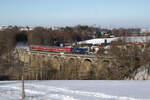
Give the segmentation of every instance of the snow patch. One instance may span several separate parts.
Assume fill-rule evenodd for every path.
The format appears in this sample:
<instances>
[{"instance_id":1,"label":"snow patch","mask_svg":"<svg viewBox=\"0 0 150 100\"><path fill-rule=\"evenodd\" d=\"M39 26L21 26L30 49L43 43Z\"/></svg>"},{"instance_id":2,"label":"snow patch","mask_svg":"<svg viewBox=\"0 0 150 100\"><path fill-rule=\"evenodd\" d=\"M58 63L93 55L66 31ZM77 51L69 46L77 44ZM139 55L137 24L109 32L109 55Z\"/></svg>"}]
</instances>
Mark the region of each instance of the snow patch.
<instances>
[{"instance_id":1,"label":"snow patch","mask_svg":"<svg viewBox=\"0 0 150 100\"><path fill-rule=\"evenodd\" d=\"M111 81L107 82L108 81L92 81L94 82L88 81L52 81L36 81L28 82L30 81L25 81L25 90L26 96L25 100L150 100L150 98L149 94L150 90L146 86L149 86L150 81L143 82L145 81L139 82L131 82L127 81L123 82L115 81L116 82ZM21 100L21 81L20 83L10 82L0 82L0 100ZM128 88L128 89L123 92L129 92L130 92L130 88L133 87L133 90L135 94L134 96L129 94L127 94L125 95L118 92L115 94L112 92L116 92L116 86L120 92L123 89ZM110 92L106 92L108 87L111 89ZM146 87L144 90L147 92L141 92L143 89L143 87ZM141 96L140 95L139 97L137 92L140 92L142 93ZM137 91L138 89L139 87L141 91ZM144 99L144 95L146 96ZM101 90L97 89L100 88ZM146 93L147 95L147 96L145 95ZM86 88L88 89L83 89ZM92 85L92 89L91 87Z\"/></svg>"},{"instance_id":2,"label":"snow patch","mask_svg":"<svg viewBox=\"0 0 150 100\"><path fill-rule=\"evenodd\" d=\"M80 95L87 96L92 96L93 97L94 96L98 98L110 99L121 100L142 100L140 99L130 97L116 96L106 94L102 93L92 92L81 91L75 90L71 90L64 88L60 88L49 86L49 87L41 85L36 85L36 86L33 84L26 84L32 86L33 86L37 88L43 88L51 90L49 91L62 92L66 92L67 93ZM150 99L141 99L144 100L150 100ZM67 99L62 99L65 100L69 100Z\"/></svg>"}]
</instances>

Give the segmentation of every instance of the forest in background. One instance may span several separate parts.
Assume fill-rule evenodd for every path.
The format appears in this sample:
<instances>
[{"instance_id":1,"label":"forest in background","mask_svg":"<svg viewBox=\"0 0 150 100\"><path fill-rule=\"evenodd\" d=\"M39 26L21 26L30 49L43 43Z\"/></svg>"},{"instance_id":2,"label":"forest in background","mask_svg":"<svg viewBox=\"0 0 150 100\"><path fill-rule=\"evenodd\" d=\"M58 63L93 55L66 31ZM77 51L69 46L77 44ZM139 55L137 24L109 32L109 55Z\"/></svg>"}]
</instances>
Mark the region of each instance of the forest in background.
<instances>
[{"instance_id":1,"label":"forest in background","mask_svg":"<svg viewBox=\"0 0 150 100\"><path fill-rule=\"evenodd\" d=\"M20 28L15 26L16 27L9 27L4 30L0 31L0 78L1 80L6 79L20 79L20 75L22 71L23 63L19 62L14 56L14 50L17 43L22 42L26 42L29 44L47 45L51 45L56 41L67 43L71 43L83 40L92 39L94 35L96 37L94 38L106 37L100 32L104 32L111 35L117 36L131 36L135 34L140 36L140 29L115 29L111 30L107 29L101 29L93 27L85 26L80 26L70 27L60 28L56 30L54 30L50 28L37 27L32 30L26 31L20 31ZM90 73L89 71L90 74L84 78L82 79L91 79L91 77L94 79L122 79L127 76L131 73L136 69L142 66L149 64L150 58L150 53L149 55L150 50L149 48L150 46L148 42L145 46L145 48L143 51L136 46L126 49L118 48L117 44L118 45L126 45L126 43L122 41L118 41L116 45L117 46L112 46L109 52L110 55L115 56L121 58L119 64L120 62L119 66L115 66L111 68L107 67L102 67L105 69L101 69L98 73L93 72L94 68ZM99 55L103 55L103 50L98 51ZM95 74L90 75L92 74L91 73L96 73ZM68 75L66 77L70 75L68 73Z\"/></svg>"}]
</instances>

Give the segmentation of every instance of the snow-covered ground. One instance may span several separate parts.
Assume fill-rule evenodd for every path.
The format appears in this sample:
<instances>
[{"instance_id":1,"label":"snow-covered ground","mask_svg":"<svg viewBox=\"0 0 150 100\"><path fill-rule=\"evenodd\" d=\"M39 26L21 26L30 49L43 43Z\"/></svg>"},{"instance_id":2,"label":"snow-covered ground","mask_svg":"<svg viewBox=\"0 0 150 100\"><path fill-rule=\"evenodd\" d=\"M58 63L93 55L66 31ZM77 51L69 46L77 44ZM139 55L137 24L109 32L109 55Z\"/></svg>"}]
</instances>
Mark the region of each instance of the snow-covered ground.
<instances>
[{"instance_id":1,"label":"snow-covered ground","mask_svg":"<svg viewBox=\"0 0 150 100\"><path fill-rule=\"evenodd\" d=\"M150 81L97 81L93 80L89 81L90 80L86 81L74 80L76 81L71 80L68 80L64 81L25 81L25 88L26 96L25 100L150 100ZM0 81L0 100L21 100L21 81Z\"/></svg>"},{"instance_id":2,"label":"snow-covered ground","mask_svg":"<svg viewBox=\"0 0 150 100\"><path fill-rule=\"evenodd\" d=\"M107 38L100 38L92 39L84 41L80 41L79 44L98 44L105 43L106 40L108 42L106 43L111 43L112 41L116 41L120 39L125 39L126 42L143 42L141 43L145 42L149 42L150 40L150 36L134 36L130 37L127 37L123 38L125 37L121 37Z\"/></svg>"}]
</instances>

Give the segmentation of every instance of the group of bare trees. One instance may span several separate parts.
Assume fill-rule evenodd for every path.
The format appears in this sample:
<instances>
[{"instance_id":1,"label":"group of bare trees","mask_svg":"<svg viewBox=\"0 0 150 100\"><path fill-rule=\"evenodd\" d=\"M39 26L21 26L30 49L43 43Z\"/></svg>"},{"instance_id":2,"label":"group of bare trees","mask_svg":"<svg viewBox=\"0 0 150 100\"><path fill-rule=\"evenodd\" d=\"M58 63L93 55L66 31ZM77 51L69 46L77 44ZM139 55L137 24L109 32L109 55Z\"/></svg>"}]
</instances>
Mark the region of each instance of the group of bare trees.
<instances>
[{"instance_id":1,"label":"group of bare trees","mask_svg":"<svg viewBox=\"0 0 150 100\"><path fill-rule=\"evenodd\" d=\"M72 43L77 41L81 41L82 40L92 38L88 35L94 32L95 31L94 28L86 26L79 26L77 27L71 28L73 27L60 28L56 30L52 30L51 28L47 28L39 27L34 28L34 30L27 32L28 38L28 42L31 44L37 44L48 45L52 44L56 41L62 42L65 43Z\"/></svg>"},{"instance_id":2,"label":"group of bare trees","mask_svg":"<svg viewBox=\"0 0 150 100\"><path fill-rule=\"evenodd\" d=\"M12 68L13 66L14 68L14 57L13 59L14 55L13 56L14 47L15 47L17 42L19 38L19 37L16 36L19 34L23 34L23 32L20 32L18 28L16 27L14 27L10 29L9 28L5 30L1 31L0 32L0 79L10 79L9 75L10 76L11 76L10 73L11 73L15 70L11 70Z\"/></svg>"},{"instance_id":3,"label":"group of bare trees","mask_svg":"<svg viewBox=\"0 0 150 100\"><path fill-rule=\"evenodd\" d=\"M130 43L126 43L125 41L120 40L115 42L111 45L109 50L107 50L109 56L113 57L111 65L111 68L106 62L106 64L99 73L99 79L113 79L117 80L124 79L127 77L136 70L141 67L147 67L147 65L150 65L150 53L149 55L150 49L150 42L148 41L142 45L136 45L138 44L131 45ZM105 51L103 50L99 49L101 50L98 53ZM102 53L101 54L98 55L102 55ZM105 55L104 53L103 55Z\"/></svg>"},{"instance_id":4,"label":"group of bare trees","mask_svg":"<svg viewBox=\"0 0 150 100\"><path fill-rule=\"evenodd\" d=\"M102 32L104 32L111 35L120 36L129 36L135 34L140 34L140 29L113 29L113 30L97 28L93 27L86 26L82 26L78 25L80 26L71 27L67 27L55 29L50 28L38 27L37 27L32 30L25 31L21 31L19 27L10 27L4 30L0 31L0 79L7 79L5 78L12 79L19 79L23 65L23 63L13 61L15 60L13 52L15 47L18 42L28 42L29 44L46 45L51 45L56 41L67 43L72 43L78 41L89 39L93 38L95 36L102 37ZM121 42L122 43L121 44L117 44L111 47L109 51L109 55L114 56L119 58L118 62L119 63L115 66L115 64L111 66L114 66L113 68L105 67L103 68L106 68L102 71L97 79L122 79L126 76L127 76L137 68L149 62L150 58L149 51L150 53L149 44L148 42L145 46L145 49L141 50L138 46L130 47L126 48L128 49L122 49L119 45L124 45L122 47L127 44ZM51 69L46 71L42 71L45 73L49 73L49 71L52 71L51 74L54 74L50 76L58 76L58 74L56 74L56 70ZM99 50L100 55L103 55L104 51L102 47L100 52ZM71 75L66 73L66 75L64 75L70 79L69 75ZM16 76L11 76L16 72ZM75 73L74 78L76 75L76 71L71 73ZM41 75L40 72L37 76ZM91 77L91 74L94 72L91 72L90 76ZM64 66L68 66L67 64ZM68 69L66 67L66 69L64 71ZM119 42L117 42L117 43L121 43ZM94 76L92 76L92 77L96 77ZM58 78L53 78L56 79Z\"/></svg>"}]
</instances>

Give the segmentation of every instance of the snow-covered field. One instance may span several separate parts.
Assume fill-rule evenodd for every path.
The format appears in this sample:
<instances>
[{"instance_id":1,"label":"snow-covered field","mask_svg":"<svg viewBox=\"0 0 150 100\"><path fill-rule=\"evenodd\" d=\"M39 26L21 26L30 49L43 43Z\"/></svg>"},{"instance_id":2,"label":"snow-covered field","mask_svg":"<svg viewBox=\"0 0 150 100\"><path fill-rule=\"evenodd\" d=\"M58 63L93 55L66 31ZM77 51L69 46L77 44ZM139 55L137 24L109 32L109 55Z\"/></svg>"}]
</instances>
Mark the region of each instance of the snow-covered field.
<instances>
[{"instance_id":1,"label":"snow-covered field","mask_svg":"<svg viewBox=\"0 0 150 100\"><path fill-rule=\"evenodd\" d=\"M125 39L126 42L143 42L141 43L145 42L149 42L150 40L150 36L134 36L130 37L127 37L123 38L125 37L121 37L107 38L100 38L92 39L84 41L80 41L79 44L98 44L105 43L105 40L107 40L107 43L111 43L112 41L116 41L120 39Z\"/></svg>"},{"instance_id":2,"label":"snow-covered field","mask_svg":"<svg viewBox=\"0 0 150 100\"><path fill-rule=\"evenodd\" d=\"M150 81L101 81L89 80L85 81L75 80L76 81L71 80L67 80L65 81L25 81L25 88L26 96L25 100L150 100ZM0 81L0 100L21 100L21 81Z\"/></svg>"}]
</instances>

